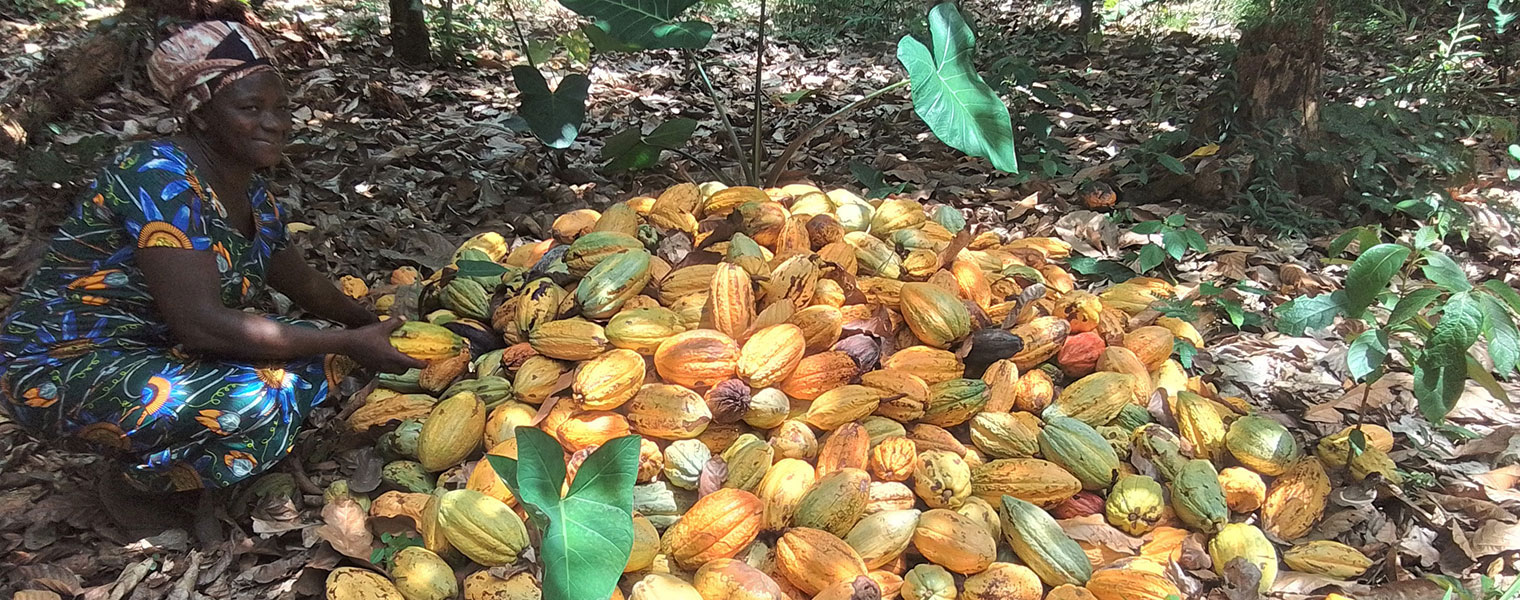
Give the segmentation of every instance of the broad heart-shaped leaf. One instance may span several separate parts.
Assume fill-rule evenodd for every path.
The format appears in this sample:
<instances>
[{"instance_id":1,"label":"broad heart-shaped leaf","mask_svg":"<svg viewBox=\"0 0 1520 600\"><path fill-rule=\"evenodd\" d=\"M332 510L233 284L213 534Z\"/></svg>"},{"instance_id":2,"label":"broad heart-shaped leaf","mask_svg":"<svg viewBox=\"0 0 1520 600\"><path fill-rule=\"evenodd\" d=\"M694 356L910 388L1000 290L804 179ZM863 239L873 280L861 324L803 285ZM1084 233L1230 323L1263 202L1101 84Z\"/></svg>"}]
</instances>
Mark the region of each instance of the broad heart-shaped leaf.
<instances>
[{"instance_id":1,"label":"broad heart-shaped leaf","mask_svg":"<svg viewBox=\"0 0 1520 600\"><path fill-rule=\"evenodd\" d=\"M1346 292L1341 289L1331 294L1323 294L1312 297L1299 297L1279 306L1276 311L1278 328L1281 333L1291 336L1301 336L1308 330L1323 328L1331 324L1335 316L1345 312Z\"/></svg>"},{"instance_id":2,"label":"broad heart-shaped leaf","mask_svg":"<svg viewBox=\"0 0 1520 600\"><path fill-rule=\"evenodd\" d=\"M514 81L521 93L522 106L520 112L529 125L532 132L547 146L558 149L568 148L576 138L583 123L590 82L584 74L572 74L564 77L556 90L551 91L544 77L536 68L526 65L515 65L511 70Z\"/></svg>"},{"instance_id":3,"label":"broad heart-shaped leaf","mask_svg":"<svg viewBox=\"0 0 1520 600\"><path fill-rule=\"evenodd\" d=\"M608 138L603 147L601 158L607 161L606 168L613 171L639 170L649 168L658 164L662 149L676 150L689 140L697 125L697 121L687 118L676 118L658 125L648 136L642 134L638 126L632 126Z\"/></svg>"},{"instance_id":4,"label":"broad heart-shaped leaf","mask_svg":"<svg viewBox=\"0 0 1520 600\"><path fill-rule=\"evenodd\" d=\"M582 24L580 29L597 51L607 53L630 53L644 49L636 45L627 43L612 36L609 32L610 27L604 22Z\"/></svg>"},{"instance_id":5,"label":"broad heart-shaped leaf","mask_svg":"<svg viewBox=\"0 0 1520 600\"><path fill-rule=\"evenodd\" d=\"M561 0L562 5L583 16L598 19L596 26L611 37L628 45L648 49L697 49L705 47L712 38L714 31L710 24L699 21L675 21L676 17L688 8L696 4L698 0Z\"/></svg>"},{"instance_id":6,"label":"broad heart-shaped leaf","mask_svg":"<svg viewBox=\"0 0 1520 600\"><path fill-rule=\"evenodd\" d=\"M1378 295L1384 291L1410 254L1412 249L1398 244L1384 243L1366 249L1350 267L1346 280L1346 315L1352 318L1360 318L1367 307L1371 305Z\"/></svg>"},{"instance_id":7,"label":"broad heart-shaped leaf","mask_svg":"<svg viewBox=\"0 0 1520 600\"><path fill-rule=\"evenodd\" d=\"M567 494L559 497L565 476L564 452L556 440L540 430L523 428L517 432L518 460L489 456L490 464L509 485L527 509L542 538L540 553L544 574L542 593L544 600L581 600L605 598L611 593L626 566L633 542L632 517L632 491L637 475L641 437L627 436L609 441L593 452L579 468Z\"/></svg>"},{"instance_id":8,"label":"broad heart-shaped leaf","mask_svg":"<svg viewBox=\"0 0 1520 600\"><path fill-rule=\"evenodd\" d=\"M1427 340L1414 370L1415 386L1414 392L1421 412L1430 421L1440 423L1453 407L1462 394L1467 378L1467 351L1478 339L1483 328L1484 316L1476 300L1467 294L1456 294L1448 301L1442 311L1441 319Z\"/></svg>"},{"instance_id":9,"label":"broad heart-shaped leaf","mask_svg":"<svg viewBox=\"0 0 1520 600\"><path fill-rule=\"evenodd\" d=\"M971 156L988 159L998 169L1011 173L1018 173L1011 120L1008 109L977 72L973 63L975 36L952 3L946 2L933 7L929 16L932 50L909 34L899 41L897 57L909 74L915 111L941 141Z\"/></svg>"}]
</instances>

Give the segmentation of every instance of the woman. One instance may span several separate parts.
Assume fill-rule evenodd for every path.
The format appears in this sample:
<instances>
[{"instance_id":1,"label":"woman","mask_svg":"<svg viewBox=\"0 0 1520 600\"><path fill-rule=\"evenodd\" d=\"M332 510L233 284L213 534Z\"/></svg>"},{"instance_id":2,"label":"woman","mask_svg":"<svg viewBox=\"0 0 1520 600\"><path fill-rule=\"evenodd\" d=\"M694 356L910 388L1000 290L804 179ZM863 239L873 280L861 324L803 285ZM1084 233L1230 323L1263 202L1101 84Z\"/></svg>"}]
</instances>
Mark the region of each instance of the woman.
<instances>
[{"instance_id":1,"label":"woman","mask_svg":"<svg viewBox=\"0 0 1520 600\"><path fill-rule=\"evenodd\" d=\"M234 22L207 22L194 25L161 44L149 60L150 79L182 118L183 132L171 138L133 144L101 170L0 326L0 405L18 422L42 437L80 437L126 460L125 478L138 490L169 492L225 487L266 470L291 451L297 431L313 407L325 399L336 374L328 372L332 355L343 355L372 370L395 372L420 364L395 350L386 340L401 320L381 322L306 264L299 250L288 246L280 211L256 171L278 165L292 123L284 82L270 63L270 47L255 31ZM268 286L283 293L309 312L348 327L325 329L244 311Z\"/></svg>"}]
</instances>

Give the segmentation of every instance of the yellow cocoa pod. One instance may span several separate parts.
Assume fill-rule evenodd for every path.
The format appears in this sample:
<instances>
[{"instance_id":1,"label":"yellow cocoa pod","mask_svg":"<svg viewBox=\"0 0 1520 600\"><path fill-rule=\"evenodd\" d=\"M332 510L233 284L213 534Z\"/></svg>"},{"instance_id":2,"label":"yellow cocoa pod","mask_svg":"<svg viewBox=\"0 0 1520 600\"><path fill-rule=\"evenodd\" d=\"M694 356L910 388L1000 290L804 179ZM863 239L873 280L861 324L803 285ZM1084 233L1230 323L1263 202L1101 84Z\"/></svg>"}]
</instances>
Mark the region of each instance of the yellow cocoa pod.
<instances>
[{"instance_id":1,"label":"yellow cocoa pod","mask_svg":"<svg viewBox=\"0 0 1520 600\"><path fill-rule=\"evenodd\" d=\"M406 600L446 600L456 597L459 593L459 586L451 566L436 554L422 547L411 546L402 549L394 555L390 573L397 589Z\"/></svg>"},{"instance_id":2,"label":"yellow cocoa pod","mask_svg":"<svg viewBox=\"0 0 1520 600\"><path fill-rule=\"evenodd\" d=\"M920 515L913 537L913 544L926 559L951 571L962 574L975 574L987 569L996 557L996 541L983 525L975 520L948 509L934 509Z\"/></svg>"},{"instance_id":3,"label":"yellow cocoa pod","mask_svg":"<svg viewBox=\"0 0 1520 600\"><path fill-rule=\"evenodd\" d=\"M1096 600L1164 600L1183 597L1180 591L1166 576L1151 571L1132 568L1106 568L1095 572L1087 583L1086 588Z\"/></svg>"},{"instance_id":4,"label":"yellow cocoa pod","mask_svg":"<svg viewBox=\"0 0 1520 600\"><path fill-rule=\"evenodd\" d=\"M1079 480L1060 466L1046 460L1013 458L990 461L972 470L971 493L995 505L1006 495L1046 508L1054 506L1077 494L1082 488Z\"/></svg>"},{"instance_id":5,"label":"yellow cocoa pod","mask_svg":"<svg viewBox=\"0 0 1520 600\"><path fill-rule=\"evenodd\" d=\"M605 328L604 332L610 344L615 347L632 350L646 356L652 356L664 340L684 330L680 316L670 309L662 307L638 308L632 309L626 308L613 316Z\"/></svg>"},{"instance_id":6,"label":"yellow cocoa pod","mask_svg":"<svg viewBox=\"0 0 1520 600\"><path fill-rule=\"evenodd\" d=\"M1222 527L1209 542L1208 550L1216 572L1222 576L1229 563L1237 558L1244 559L1257 567L1262 572L1257 592L1264 594L1271 588L1276 576L1278 567L1278 558L1275 548L1262 531L1254 526L1242 523L1231 523Z\"/></svg>"},{"instance_id":7,"label":"yellow cocoa pod","mask_svg":"<svg viewBox=\"0 0 1520 600\"><path fill-rule=\"evenodd\" d=\"M599 446L611 440L628 435L631 431L630 425L623 415L609 411L587 411L575 414L561 423L556 429L556 437L568 452L573 453Z\"/></svg>"},{"instance_id":8,"label":"yellow cocoa pod","mask_svg":"<svg viewBox=\"0 0 1520 600\"><path fill-rule=\"evenodd\" d=\"M765 476L772 465L774 449L754 434L747 433L742 435L722 453L722 458L727 466L728 474L723 487L742 489L746 491L754 492Z\"/></svg>"},{"instance_id":9,"label":"yellow cocoa pod","mask_svg":"<svg viewBox=\"0 0 1520 600\"><path fill-rule=\"evenodd\" d=\"M830 351L804 357L786 378L781 381L776 387L790 397L805 400L815 400L827 392L844 386L854 379L859 368L849 354L839 351ZM873 391L855 393L845 400L861 400L868 396L879 402L880 395ZM820 412L822 418L829 418L834 415ZM875 409L875 405L871 405L871 410ZM868 399L863 403L870 404Z\"/></svg>"},{"instance_id":10,"label":"yellow cocoa pod","mask_svg":"<svg viewBox=\"0 0 1520 600\"><path fill-rule=\"evenodd\" d=\"M445 492L439 499L437 523L450 545L475 562L487 566L502 566L516 561L521 551L527 547L528 541L526 529L521 518L504 503L476 491L464 489Z\"/></svg>"},{"instance_id":11,"label":"yellow cocoa pod","mask_svg":"<svg viewBox=\"0 0 1520 600\"><path fill-rule=\"evenodd\" d=\"M793 525L824 530L841 537L848 533L862 515L869 498L870 477L865 471L858 469L845 469L819 478L799 500L792 518Z\"/></svg>"},{"instance_id":12,"label":"yellow cocoa pod","mask_svg":"<svg viewBox=\"0 0 1520 600\"><path fill-rule=\"evenodd\" d=\"M561 360L590 360L608 349L609 344L601 325L581 319L565 319L542 324L529 333L529 342L533 349L542 355Z\"/></svg>"},{"instance_id":13,"label":"yellow cocoa pod","mask_svg":"<svg viewBox=\"0 0 1520 600\"><path fill-rule=\"evenodd\" d=\"M1247 514L1255 511L1264 503L1267 491L1266 486L1260 475L1248 469L1240 467L1230 467L1220 471L1219 478L1220 485L1224 492L1227 505L1231 511L1240 514Z\"/></svg>"},{"instance_id":14,"label":"yellow cocoa pod","mask_svg":"<svg viewBox=\"0 0 1520 600\"><path fill-rule=\"evenodd\" d=\"M1095 596L1085 588L1069 584L1064 584L1054 588L1045 596L1045 600L1096 600Z\"/></svg>"},{"instance_id":15,"label":"yellow cocoa pod","mask_svg":"<svg viewBox=\"0 0 1520 600\"><path fill-rule=\"evenodd\" d=\"M891 562L902 554L913 540L921 512L915 509L903 509L877 512L861 519L848 533L844 538L845 542L857 551L868 569L876 569Z\"/></svg>"},{"instance_id":16,"label":"yellow cocoa pod","mask_svg":"<svg viewBox=\"0 0 1520 600\"><path fill-rule=\"evenodd\" d=\"M1271 483L1261 509L1263 528L1277 538L1290 541L1305 536L1323 514L1328 501L1331 485L1323 466L1317 458L1308 457L1301 459Z\"/></svg>"},{"instance_id":17,"label":"yellow cocoa pod","mask_svg":"<svg viewBox=\"0 0 1520 600\"><path fill-rule=\"evenodd\" d=\"M704 600L787 600L780 586L768 575L756 568L742 561L733 559L717 559L704 564L693 576L692 585L701 595Z\"/></svg>"},{"instance_id":18,"label":"yellow cocoa pod","mask_svg":"<svg viewBox=\"0 0 1520 600\"><path fill-rule=\"evenodd\" d=\"M822 477L847 468L866 469L871 449L869 434L864 425L858 422L850 422L830 432L821 445L816 468L818 477Z\"/></svg>"},{"instance_id":19,"label":"yellow cocoa pod","mask_svg":"<svg viewBox=\"0 0 1520 600\"><path fill-rule=\"evenodd\" d=\"M808 353L820 352L828 349L838 340L842 332L843 318L839 308L824 306L810 306L795 312L790 322L801 330L805 341L805 348Z\"/></svg>"},{"instance_id":20,"label":"yellow cocoa pod","mask_svg":"<svg viewBox=\"0 0 1520 600\"><path fill-rule=\"evenodd\" d=\"M900 350L885 359L882 366L887 369L899 370L916 375L928 385L932 385L963 377L965 367L961 360L953 352L924 346L912 346Z\"/></svg>"},{"instance_id":21,"label":"yellow cocoa pod","mask_svg":"<svg viewBox=\"0 0 1520 600\"><path fill-rule=\"evenodd\" d=\"M812 487L816 479L814 467L802 460L793 458L783 458L770 467L755 492L763 504L762 516L764 529L768 531L778 531L789 525L800 501Z\"/></svg>"},{"instance_id":22,"label":"yellow cocoa pod","mask_svg":"<svg viewBox=\"0 0 1520 600\"><path fill-rule=\"evenodd\" d=\"M540 586L532 574L527 572L519 573L507 579L502 579L491 574L490 569L476 572L465 578L463 585L464 600L536 600L541 598Z\"/></svg>"},{"instance_id":23,"label":"yellow cocoa pod","mask_svg":"<svg viewBox=\"0 0 1520 600\"><path fill-rule=\"evenodd\" d=\"M1196 456L1212 460L1221 456L1227 432L1222 419L1212 403L1200 395L1191 392L1181 391L1171 398L1170 408L1177 425L1177 431L1181 438L1191 444Z\"/></svg>"},{"instance_id":24,"label":"yellow cocoa pod","mask_svg":"<svg viewBox=\"0 0 1520 600\"><path fill-rule=\"evenodd\" d=\"M1027 567L1018 564L994 562L983 571L965 579L960 600L1041 600L1043 586L1037 575Z\"/></svg>"},{"instance_id":25,"label":"yellow cocoa pod","mask_svg":"<svg viewBox=\"0 0 1520 600\"><path fill-rule=\"evenodd\" d=\"M808 423L826 431L831 431L845 424L864 418L876 410L882 396L879 390L861 385L844 385L827 390L817 396L809 406L805 418ZM783 382L783 390L792 381ZM854 369L850 367L849 372L853 373Z\"/></svg>"},{"instance_id":26,"label":"yellow cocoa pod","mask_svg":"<svg viewBox=\"0 0 1520 600\"><path fill-rule=\"evenodd\" d=\"M633 516L634 541L627 565L623 572L628 573L644 570L654 563L655 556L659 553L661 545L659 533L649 519L637 513Z\"/></svg>"},{"instance_id":27,"label":"yellow cocoa pod","mask_svg":"<svg viewBox=\"0 0 1520 600\"><path fill-rule=\"evenodd\" d=\"M340 567L330 572L326 579L326 587L325 596L327 600L406 600L394 584L384 576L366 569L350 567Z\"/></svg>"},{"instance_id":28,"label":"yellow cocoa pod","mask_svg":"<svg viewBox=\"0 0 1520 600\"><path fill-rule=\"evenodd\" d=\"M633 585L629 600L704 600L700 593L691 585L680 578L670 574L658 573L651 573Z\"/></svg>"},{"instance_id":29,"label":"yellow cocoa pod","mask_svg":"<svg viewBox=\"0 0 1520 600\"><path fill-rule=\"evenodd\" d=\"M462 462L478 449L484 437L486 414L484 405L474 393L462 392L444 400L434 407L424 424L418 438L418 459L424 468L431 472L443 471Z\"/></svg>"},{"instance_id":30,"label":"yellow cocoa pod","mask_svg":"<svg viewBox=\"0 0 1520 600\"><path fill-rule=\"evenodd\" d=\"M662 550L683 568L693 569L715 559L732 557L753 542L761 527L762 503L754 494L738 489L724 488L702 497L662 536Z\"/></svg>"},{"instance_id":31,"label":"yellow cocoa pod","mask_svg":"<svg viewBox=\"0 0 1520 600\"><path fill-rule=\"evenodd\" d=\"M1377 448L1385 453L1392 451L1394 443L1393 434L1385 428L1374 424L1351 425L1333 435L1321 439L1316 446L1315 453L1329 468L1345 468L1348 464L1352 445L1350 439L1354 430L1360 429L1365 447Z\"/></svg>"},{"instance_id":32,"label":"yellow cocoa pod","mask_svg":"<svg viewBox=\"0 0 1520 600\"><path fill-rule=\"evenodd\" d=\"M753 387L764 388L780 382L790 375L804 357L806 341L801 329L795 325L782 323L761 329L747 340L741 350L736 367L739 378Z\"/></svg>"},{"instance_id":33,"label":"yellow cocoa pod","mask_svg":"<svg viewBox=\"0 0 1520 600\"><path fill-rule=\"evenodd\" d=\"M914 468L914 491L932 508L958 508L972 492L971 470L962 457L952 452L940 450L930 450L920 453Z\"/></svg>"},{"instance_id":34,"label":"yellow cocoa pod","mask_svg":"<svg viewBox=\"0 0 1520 600\"><path fill-rule=\"evenodd\" d=\"M840 538L825 531L803 527L794 527L782 535L777 541L775 550L777 570L794 586L808 594L817 594L829 586L842 581L850 581L867 573L864 562L855 550Z\"/></svg>"},{"instance_id":35,"label":"yellow cocoa pod","mask_svg":"<svg viewBox=\"0 0 1520 600\"><path fill-rule=\"evenodd\" d=\"M754 318L755 299L749 274L742 268L734 264L720 263L714 273L709 285L709 290L704 311L704 324L733 338L739 336L748 330Z\"/></svg>"},{"instance_id":36,"label":"yellow cocoa pod","mask_svg":"<svg viewBox=\"0 0 1520 600\"><path fill-rule=\"evenodd\" d=\"M700 329L681 333L671 337L661 344L654 357L654 364L661 377L669 382L691 387L709 387L734 376L740 350L732 338L718 331Z\"/></svg>"},{"instance_id":37,"label":"yellow cocoa pod","mask_svg":"<svg viewBox=\"0 0 1520 600\"><path fill-rule=\"evenodd\" d=\"M1325 576L1338 579L1353 579L1359 577L1372 566L1373 561L1357 549L1341 543L1325 540L1320 540L1298 545L1288 549L1283 555L1282 560L1291 570Z\"/></svg>"},{"instance_id":38,"label":"yellow cocoa pod","mask_svg":"<svg viewBox=\"0 0 1520 600\"><path fill-rule=\"evenodd\" d=\"M877 390L883 394L883 399L879 403L875 413L903 423L913 422L923 416L927 409L929 396L929 387L921 378L909 372L899 369L882 369L861 374L861 384Z\"/></svg>"},{"instance_id":39,"label":"yellow cocoa pod","mask_svg":"<svg viewBox=\"0 0 1520 600\"><path fill-rule=\"evenodd\" d=\"M518 369L513 381L513 392L519 400L531 404L540 404L559 390L559 378L568 371L564 363L544 356L535 355L527 358Z\"/></svg>"},{"instance_id":40,"label":"yellow cocoa pod","mask_svg":"<svg viewBox=\"0 0 1520 600\"><path fill-rule=\"evenodd\" d=\"M894 437L885 440L870 450L868 465L871 473L878 481L906 481L912 476L917 460L916 443L907 437Z\"/></svg>"},{"instance_id":41,"label":"yellow cocoa pod","mask_svg":"<svg viewBox=\"0 0 1520 600\"><path fill-rule=\"evenodd\" d=\"M615 349L582 364L574 377L573 389L582 406L589 410L610 410L615 409L634 397L645 381L646 364L643 357L633 350Z\"/></svg>"},{"instance_id":42,"label":"yellow cocoa pod","mask_svg":"<svg viewBox=\"0 0 1520 600\"><path fill-rule=\"evenodd\" d=\"M661 439L676 440L695 438L707 429L712 420L712 414L702 396L687 388L678 385L660 384L645 384L633 398L624 405L625 414L633 430L638 433Z\"/></svg>"}]
</instances>

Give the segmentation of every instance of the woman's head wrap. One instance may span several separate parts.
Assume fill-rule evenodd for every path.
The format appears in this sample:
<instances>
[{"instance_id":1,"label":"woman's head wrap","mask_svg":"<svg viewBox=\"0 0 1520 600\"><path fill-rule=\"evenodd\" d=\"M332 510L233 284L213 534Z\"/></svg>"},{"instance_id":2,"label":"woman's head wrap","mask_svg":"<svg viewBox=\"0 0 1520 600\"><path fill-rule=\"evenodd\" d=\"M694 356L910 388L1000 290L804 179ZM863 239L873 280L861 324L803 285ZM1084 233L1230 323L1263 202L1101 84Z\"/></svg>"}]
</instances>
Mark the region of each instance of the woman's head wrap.
<instances>
[{"instance_id":1,"label":"woman's head wrap","mask_svg":"<svg viewBox=\"0 0 1520 600\"><path fill-rule=\"evenodd\" d=\"M269 43L253 29L241 23L222 21L207 21L190 26L159 45L149 60L148 69L151 81L160 94L181 114L188 114L209 100L222 87L241 78L263 71L274 71L271 59L273 54Z\"/></svg>"}]
</instances>

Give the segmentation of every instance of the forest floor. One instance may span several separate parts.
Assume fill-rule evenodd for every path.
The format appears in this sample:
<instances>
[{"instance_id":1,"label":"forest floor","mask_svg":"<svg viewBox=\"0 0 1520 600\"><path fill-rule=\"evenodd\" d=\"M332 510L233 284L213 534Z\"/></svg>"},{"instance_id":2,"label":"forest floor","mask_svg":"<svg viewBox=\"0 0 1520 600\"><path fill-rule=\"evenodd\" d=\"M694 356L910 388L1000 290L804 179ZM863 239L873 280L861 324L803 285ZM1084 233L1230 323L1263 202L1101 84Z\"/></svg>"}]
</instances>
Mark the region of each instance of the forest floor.
<instances>
[{"instance_id":1,"label":"forest floor","mask_svg":"<svg viewBox=\"0 0 1520 600\"><path fill-rule=\"evenodd\" d=\"M395 66L370 6L335 7L271 0L265 7L270 29L282 34L298 123L286 164L273 177L276 196L291 209L292 231L321 271L381 282L395 266L441 267L466 235L491 229L521 239L540 239L555 216L573 208L598 207L710 174L672 153L654 170L613 176L595 171L601 141L618 131L683 115L700 121L690 153L731 169L717 110L683 57L669 51L597 57L591 65L591 103L580 140L559 162L524 130L508 67L521 61L509 36L469 68L420 70ZM1014 58L1004 69L1037 68L1060 103L1044 104L1029 87L1010 94L1014 115L1041 114L1051 128L1052 177L1016 178L946 147L915 117L906 88L889 94L822 131L790 166L787 179L861 190L856 174L874 174L909 196L968 208L968 222L1016 234L1058 236L1089 257L1114 258L1146 242L1113 213L1088 211L1074 200L1081 180L1099 175L1117 187L1134 183L1129 151L1185 122L1215 89L1223 62L1214 33L1123 27L1087 53L1052 22L1070 16L1037 3L971 3L983 30L1005 32L983 56ZM1454 442L1418 416L1408 373L1393 373L1368 390L1351 384L1345 366L1345 325L1299 339L1249 326L1240 332L1216 314L1200 324L1209 346L1198 358L1199 372L1267 412L1297 423L1300 438L1311 441L1355 422L1359 411L1409 440L1392 453L1402 470L1423 475L1405 490L1351 483L1337 489L1320 535L1376 550L1374 571L1360 585L1309 577L1282 577L1273 593L1288 598L1312 597L1337 588L1361 600L1442 597L1426 574L1445 574L1475 586L1482 574L1514 573L1520 532L1520 415L1473 385L1449 418L1480 437ZM95 491L101 461L63 445L33 438L0 415L0 594L39 588L90 599L318 597L326 571L347 561L322 539L321 485L362 468L333 432L336 404L319 411L297 454L306 468L287 462L301 493L273 500L239 489L225 506L229 540L214 547L201 546L181 528L145 536L104 519ZM176 122L137 73L59 126L48 143L0 164L0 311L7 305L86 179L89 166L118 143L173 132ZM1296 293L1339 289L1346 267L1322 263L1330 237L1290 237L1227 208L1178 199L1144 204L1126 203L1119 205L1135 223L1182 213L1210 247L1167 268L1186 287L1240 282L1271 293L1235 295L1248 311L1264 313ZM840 39L829 44L773 42L763 77L769 158L813 121L903 76L890 43ZM1502 182L1499 141L1486 133L1471 140L1482 174L1453 189L1481 226L1466 246L1446 248L1472 277L1516 283L1520 238L1496 211L1520 207L1520 187ZM1365 33L1335 32L1326 80L1333 96L1346 101L1366 92L1406 53ZM700 53L738 128L749 131L755 35L731 25ZM0 57L0 96L23 87L43 58L85 35L78 22L39 24L0 20L0 46L26 50ZM575 28L569 13L539 8L525 18L530 39L552 39ZM574 59L562 51L536 61L550 73L571 67Z\"/></svg>"}]
</instances>

